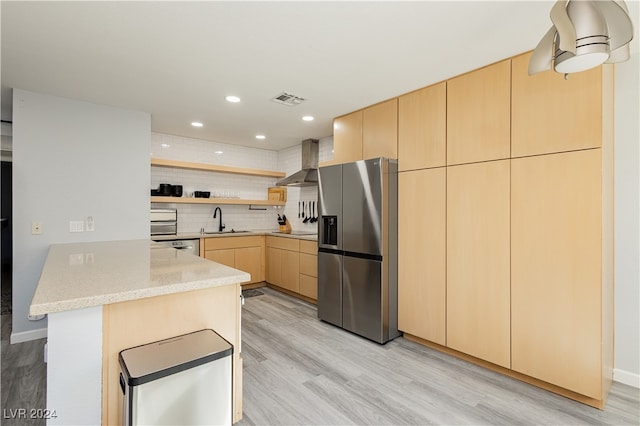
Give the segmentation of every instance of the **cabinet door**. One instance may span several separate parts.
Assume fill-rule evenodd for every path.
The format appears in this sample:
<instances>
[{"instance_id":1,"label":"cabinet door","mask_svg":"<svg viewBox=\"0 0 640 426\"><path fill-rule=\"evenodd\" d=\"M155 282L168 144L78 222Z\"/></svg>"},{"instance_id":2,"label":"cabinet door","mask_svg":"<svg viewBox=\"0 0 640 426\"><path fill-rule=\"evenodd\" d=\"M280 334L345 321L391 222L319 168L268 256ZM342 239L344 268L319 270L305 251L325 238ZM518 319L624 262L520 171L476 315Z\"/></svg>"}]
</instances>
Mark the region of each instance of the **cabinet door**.
<instances>
[{"instance_id":1,"label":"cabinet door","mask_svg":"<svg viewBox=\"0 0 640 426\"><path fill-rule=\"evenodd\" d=\"M248 283L255 283L264 281L264 267L262 251L261 247L248 247L246 248L241 248L235 249L235 268L247 272L251 275L251 279Z\"/></svg>"},{"instance_id":2,"label":"cabinet door","mask_svg":"<svg viewBox=\"0 0 640 426\"><path fill-rule=\"evenodd\" d=\"M303 274L300 274L300 285L299 283L300 294L315 300L317 300L317 278Z\"/></svg>"},{"instance_id":3,"label":"cabinet door","mask_svg":"<svg viewBox=\"0 0 640 426\"><path fill-rule=\"evenodd\" d=\"M510 114L511 108L510 87L511 61L507 60L460 76L447 81L447 161L448 165L510 158Z\"/></svg>"},{"instance_id":4,"label":"cabinet door","mask_svg":"<svg viewBox=\"0 0 640 426\"><path fill-rule=\"evenodd\" d=\"M304 253L300 253L300 259L299 257L300 265L300 273L315 277L317 277L317 255L313 255Z\"/></svg>"},{"instance_id":5,"label":"cabinet door","mask_svg":"<svg viewBox=\"0 0 640 426\"><path fill-rule=\"evenodd\" d=\"M512 142L512 157L517 157L597 147L601 147L602 131L602 67L597 67L587 71L571 74L566 81L562 74L549 71L530 76L527 71L530 53L513 59Z\"/></svg>"},{"instance_id":6,"label":"cabinet door","mask_svg":"<svg viewBox=\"0 0 640 426\"><path fill-rule=\"evenodd\" d=\"M234 249L221 249L219 250L209 250L205 251L205 258L212 261L231 267L235 267L235 260Z\"/></svg>"},{"instance_id":7,"label":"cabinet door","mask_svg":"<svg viewBox=\"0 0 640 426\"><path fill-rule=\"evenodd\" d=\"M513 370L600 400L602 379L601 358L602 351L601 342L602 307L601 292L601 149L589 150L516 159L512 160L512 365Z\"/></svg>"},{"instance_id":8,"label":"cabinet door","mask_svg":"<svg viewBox=\"0 0 640 426\"><path fill-rule=\"evenodd\" d=\"M398 100L395 98L367 108L363 110L363 116L362 159L367 159L380 157L397 158Z\"/></svg>"},{"instance_id":9,"label":"cabinet door","mask_svg":"<svg viewBox=\"0 0 640 426\"><path fill-rule=\"evenodd\" d=\"M447 346L473 356L507 368L510 368L510 160L447 167Z\"/></svg>"},{"instance_id":10,"label":"cabinet door","mask_svg":"<svg viewBox=\"0 0 640 426\"><path fill-rule=\"evenodd\" d=\"M399 171L414 170L446 165L446 81L438 84L410 93L399 98L398 113L398 163Z\"/></svg>"},{"instance_id":11,"label":"cabinet door","mask_svg":"<svg viewBox=\"0 0 640 426\"><path fill-rule=\"evenodd\" d=\"M334 119L334 156L332 162L337 164L361 160L362 158L362 120L363 116L362 111L357 111Z\"/></svg>"},{"instance_id":12,"label":"cabinet door","mask_svg":"<svg viewBox=\"0 0 640 426\"><path fill-rule=\"evenodd\" d=\"M282 261L281 265L282 275L281 286L286 289L294 292L299 293L299 253L294 251L282 250Z\"/></svg>"},{"instance_id":13,"label":"cabinet door","mask_svg":"<svg viewBox=\"0 0 640 426\"><path fill-rule=\"evenodd\" d=\"M269 283L280 286L282 285L282 253L285 251L280 249L271 247L267 247L266 252L266 281Z\"/></svg>"},{"instance_id":14,"label":"cabinet door","mask_svg":"<svg viewBox=\"0 0 640 426\"><path fill-rule=\"evenodd\" d=\"M446 283L445 278L446 266L446 168L431 169L399 173L398 268L398 328L405 332L445 346L446 300Z\"/></svg>"}]
</instances>

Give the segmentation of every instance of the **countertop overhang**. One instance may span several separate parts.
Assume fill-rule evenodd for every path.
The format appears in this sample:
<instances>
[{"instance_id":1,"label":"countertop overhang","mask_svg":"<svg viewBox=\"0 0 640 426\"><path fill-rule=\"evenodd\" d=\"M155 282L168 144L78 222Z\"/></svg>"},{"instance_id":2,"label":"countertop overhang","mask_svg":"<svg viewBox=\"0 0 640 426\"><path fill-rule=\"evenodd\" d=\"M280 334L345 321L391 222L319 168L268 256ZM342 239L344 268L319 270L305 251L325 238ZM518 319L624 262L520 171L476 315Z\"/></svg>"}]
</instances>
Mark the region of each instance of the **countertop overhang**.
<instances>
[{"instance_id":1,"label":"countertop overhang","mask_svg":"<svg viewBox=\"0 0 640 426\"><path fill-rule=\"evenodd\" d=\"M250 277L248 273L144 239L146 240L135 240L61 244L51 244L29 311L29 316L35 316L145 298L244 282L249 281Z\"/></svg>"}]
</instances>

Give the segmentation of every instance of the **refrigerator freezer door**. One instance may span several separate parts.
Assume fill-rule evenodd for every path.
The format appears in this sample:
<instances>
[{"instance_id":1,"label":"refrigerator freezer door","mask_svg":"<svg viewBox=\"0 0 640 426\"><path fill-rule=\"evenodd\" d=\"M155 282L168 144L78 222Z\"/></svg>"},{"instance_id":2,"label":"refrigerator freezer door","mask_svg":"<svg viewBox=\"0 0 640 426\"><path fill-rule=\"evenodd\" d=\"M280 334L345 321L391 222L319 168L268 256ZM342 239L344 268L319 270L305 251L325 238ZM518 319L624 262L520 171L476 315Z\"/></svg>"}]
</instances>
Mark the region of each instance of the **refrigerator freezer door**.
<instances>
[{"instance_id":1,"label":"refrigerator freezer door","mask_svg":"<svg viewBox=\"0 0 640 426\"><path fill-rule=\"evenodd\" d=\"M318 318L335 325L341 327L343 322L342 313L342 261L343 257L339 254L320 252L318 254Z\"/></svg>"},{"instance_id":2,"label":"refrigerator freezer door","mask_svg":"<svg viewBox=\"0 0 640 426\"><path fill-rule=\"evenodd\" d=\"M387 162L383 159L378 158L351 163L343 164L343 190L342 249L346 252L359 253L379 256L383 255L383 237L382 232L383 212L383 170Z\"/></svg>"},{"instance_id":3,"label":"refrigerator freezer door","mask_svg":"<svg viewBox=\"0 0 640 426\"><path fill-rule=\"evenodd\" d=\"M343 200L342 190L342 165L333 165L319 168L318 209L319 220L318 235L318 243L320 247L338 250L342 249L342 216L343 208L342 204Z\"/></svg>"},{"instance_id":4,"label":"refrigerator freezer door","mask_svg":"<svg viewBox=\"0 0 640 426\"><path fill-rule=\"evenodd\" d=\"M344 264L343 275L343 328L379 343L385 343L388 339L388 330L385 326L384 321L386 310L384 304L387 300L383 296L382 265L380 261L344 256L343 260Z\"/></svg>"}]
</instances>

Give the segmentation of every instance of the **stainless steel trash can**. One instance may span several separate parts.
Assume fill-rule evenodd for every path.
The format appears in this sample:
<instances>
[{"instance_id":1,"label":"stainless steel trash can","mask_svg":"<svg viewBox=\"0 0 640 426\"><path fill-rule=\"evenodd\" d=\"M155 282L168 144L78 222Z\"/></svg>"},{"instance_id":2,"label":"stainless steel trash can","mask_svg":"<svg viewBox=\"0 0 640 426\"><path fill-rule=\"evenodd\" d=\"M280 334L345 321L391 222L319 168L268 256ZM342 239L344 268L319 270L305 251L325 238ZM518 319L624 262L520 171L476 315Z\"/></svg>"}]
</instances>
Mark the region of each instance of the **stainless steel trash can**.
<instances>
[{"instance_id":1,"label":"stainless steel trash can","mask_svg":"<svg viewBox=\"0 0 640 426\"><path fill-rule=\"evenodd\" d=\"M121 417L123 425L232 425L232 360L233 346L211 329L207 329L124 350L119 353L120 373L120 384L122 392Z\"/></svg>"}]
</instances>

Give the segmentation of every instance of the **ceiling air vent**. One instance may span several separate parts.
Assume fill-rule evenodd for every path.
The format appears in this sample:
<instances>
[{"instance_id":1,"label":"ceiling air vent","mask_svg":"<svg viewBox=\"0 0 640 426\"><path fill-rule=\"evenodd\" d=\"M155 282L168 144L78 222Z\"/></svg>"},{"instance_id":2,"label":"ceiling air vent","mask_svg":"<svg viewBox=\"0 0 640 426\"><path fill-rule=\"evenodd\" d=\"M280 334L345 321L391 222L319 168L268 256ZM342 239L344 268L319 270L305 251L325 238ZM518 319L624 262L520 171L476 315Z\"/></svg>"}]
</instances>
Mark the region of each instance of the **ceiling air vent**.
<instances>
[{"instance_id":1,"label":"ceiling air vent","mask_svg":"<svg viewBox=\"0 0 640 426\"><path fill-rule=\"evenodd\" d=\"M272 98L271 101L278 103L288 106L295 106L300 104L307 99L285 92L283 92L278 95Z\"/></svg>"}]
</instances>

